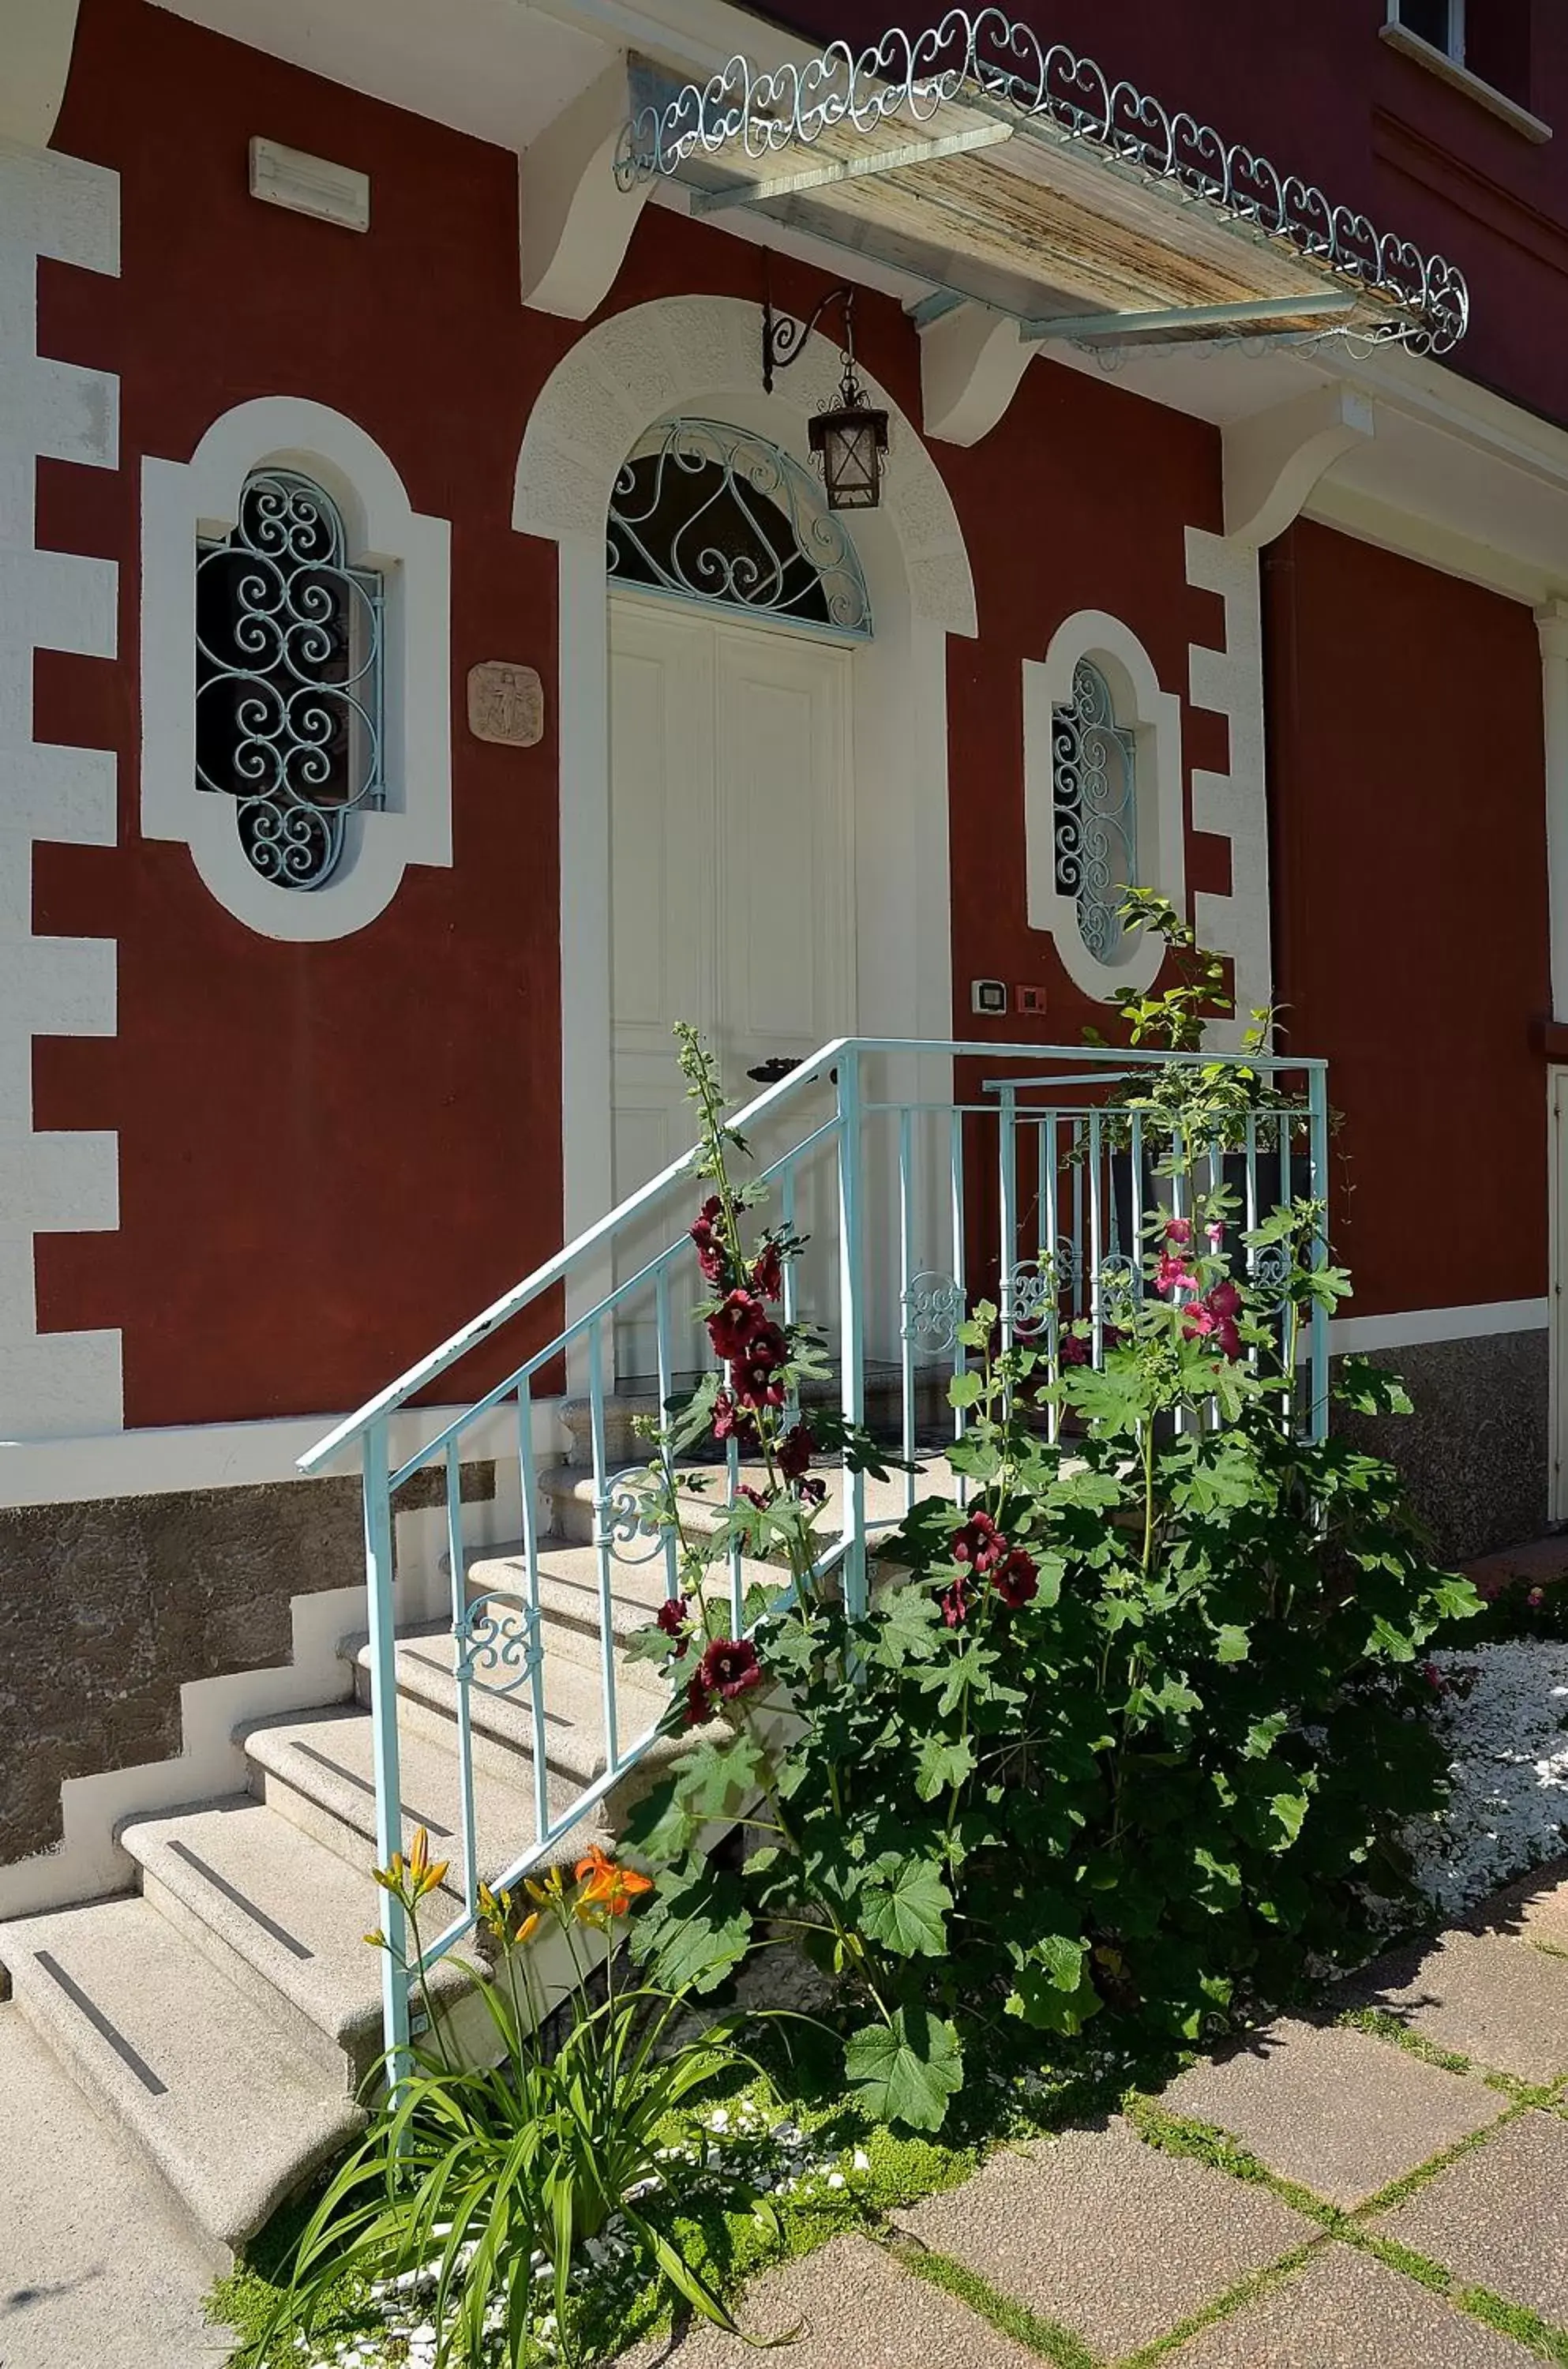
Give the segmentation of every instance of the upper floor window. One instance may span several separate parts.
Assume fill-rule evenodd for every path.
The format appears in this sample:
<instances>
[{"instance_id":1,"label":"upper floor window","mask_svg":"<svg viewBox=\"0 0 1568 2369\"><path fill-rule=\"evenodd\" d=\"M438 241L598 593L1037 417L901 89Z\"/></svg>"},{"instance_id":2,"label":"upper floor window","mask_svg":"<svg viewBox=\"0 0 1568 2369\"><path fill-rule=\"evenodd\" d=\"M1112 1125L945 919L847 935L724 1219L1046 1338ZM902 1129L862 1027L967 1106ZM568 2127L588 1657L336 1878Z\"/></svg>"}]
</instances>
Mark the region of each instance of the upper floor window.
<instances>
[{"instance_id":1,"label":"upper floor window","mask_svg":"<svg viewBox=\"0 0 1568 2369\"><path fill-rule=\"evenodd\" d=\"M1115 964L1121 951L1124 933L1118 911L1127 888L1139 882L1137 734L1118 724L1106 676L1086 657L1074 667L1070 701L1053 709L1052 760L1055 814L1055 867L1057 893L1075 902L1080 931L1090 953L1103 965Z\"/></svg>"},{"instance_id":2,"label":"upper floor window","mask_svg":"<svg viewBox=\"0 0 1568 2369\"><path fill-rule=\"evenodd\" d=\"M1487 94L1494 94L1528 116L1531 81L1531 19L1533 0L1389 0L1389 24L1417 39L1463 74L1472 95L1489 104ZM1534 138L1549 136L1544 126L1516 120L1515 126ZM1494 109L1516 120L1505 106Z\"/></svg>"},{"instance_id":3,"label":"upper floor window","mask_svg":"<svg viewBox=\"0 0 1568 2369\"><path fill-rule=\"evenodd\" d=\"M1466 0L1398 0L1396 22L1460 64L1465 63L1465 29Z\"/></svg>"},{"instance_id":4,"label":"upper floor window","mask_svg":"<svg viewBox=\"0 0 1568 2369\"><path fill-rule=\"evenodd\" d=\"M289 469L264 466L246 477L235 528L223 540L197 542L196 775L199 787L235 800L235 826L246 860L263 879L288 889L313 890L330 879L343 856L349 817L385 805L383 663L383 578L376 569L350 565L343 517L331 497L315 480Z\"/></svg>"}]
</instances>

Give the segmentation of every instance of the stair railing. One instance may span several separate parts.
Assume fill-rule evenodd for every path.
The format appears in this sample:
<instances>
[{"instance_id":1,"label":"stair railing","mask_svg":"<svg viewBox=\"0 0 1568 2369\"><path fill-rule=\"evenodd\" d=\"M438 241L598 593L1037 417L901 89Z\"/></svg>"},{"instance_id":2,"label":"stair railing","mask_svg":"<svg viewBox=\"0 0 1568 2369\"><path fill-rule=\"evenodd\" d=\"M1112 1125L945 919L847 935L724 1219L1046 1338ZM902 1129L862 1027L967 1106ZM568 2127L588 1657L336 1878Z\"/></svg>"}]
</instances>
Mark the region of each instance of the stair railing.
<instances>
[{"instance_id":1,"label":"stair railing","mask_svg":"<svg viewBox=\"0 0 1568 2369\"><path fill-rule=\"evenodd\" d=\"M666 1596L681 1586L676 1536L643 1531L624 1459L612 1454L612 1413L630 1384L661 1410L716 1361L688 1311L696 1296L691 1227L701 1149L696 1144L315 1444L299 1467L316 1475L357 1451L362 1477L377 1863L387 1865L417 1820L402 1807L395 1592L395 1498L422 1471L440 1470L444 1495L459 1795L453 1837L463 1892L459 1911L422 1952L427 1972L475 1929L480 1883L509 1888L568 1847L567 1837L612 1793L654 1740L657 1723L628 1710L616 1660L617 1576L661 1558ZM1243 1066L1276 1089L1271 1106L1246 1118L1243 1137L1197 1149L1211 1181L1237 1193L1247 1222L1294 1188L1326 1201L1328 1132L1323 1064L1272 1055L1213 1056L950 1041L839 1038L824 1046L727 1121L757 1150L756 1181L776 1194L778 1226L810 1238L809 1255L784 1269L784 1321L818 1324L837 1364L837 1401L848 1424L874 1423L910 1469L961 1430L944 1387L965 1360L958 1333L971 1298L970 1267L1000 1305L1002 1339L1030 1339L1057 1370L1070 1324L1087 1322L1091 1356L1104 1354L1106 1293L1139 1269L1145 1219L1164 1193L1177 1215L1182 1187L1162 1183L1146 1120L1117 1109L1131 1083L1175 1065ZM552 1767L552 1668L542 1581L544 1549L534 1415L571 1375L588 1434L603 1765L590 1781L567 1780ZM463 1453L503 1414L514 1436L522 1531L517 1585L473 1592L464 1533ZM485 1700L522 1699L532 1777L525 1831L481 1843L475 1809L475 1688ZM868 1543L915 1503L917 1472L908 1469L868 1519L865 1477L845 1457L837 1478L838 1532L825 1520L818 1574L835 1570L852 1610L866 1603ZM532 1316L544 1336L400 1461L391 1452L392 1422L481 1346ZM395 2066L412 2037L406 1924L395 1896L383 1894L383 1997L386 2044ZM1316 1436L1327 1423L1327 1329L1320 1310L1305 1345L1307 1425ZM727 1572L733 1631L744 1631L746 1575L738 1547ZM734 1506L745 1470L733 1437L723 1463L723 1505Z\"/></svg>"}]
</instances>

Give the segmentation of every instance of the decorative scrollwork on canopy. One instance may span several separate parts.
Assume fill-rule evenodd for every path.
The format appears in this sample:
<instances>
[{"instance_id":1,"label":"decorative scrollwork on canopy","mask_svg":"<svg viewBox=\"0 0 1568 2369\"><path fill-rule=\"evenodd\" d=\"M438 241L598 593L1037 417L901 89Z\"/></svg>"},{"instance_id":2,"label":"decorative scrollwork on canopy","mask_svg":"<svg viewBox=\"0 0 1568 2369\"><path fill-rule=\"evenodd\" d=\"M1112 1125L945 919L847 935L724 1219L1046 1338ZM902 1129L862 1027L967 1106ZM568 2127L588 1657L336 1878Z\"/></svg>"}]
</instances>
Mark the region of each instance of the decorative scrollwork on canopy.
<instances>
[{"instance_id":1,"label":"decorative scrollwork on canopy","mask_svg":"<svg viewBox=\"0 0 1568 2369\"><path fill-rule=\"evenodd\" d=\"M199 787L235 798L241 842L255 871L281 887L307 891L324 885L343 857L349 817L384 803L382 656L383 586L379 573L349 565L343 519L330 497L311 480L287 470L268 467L246 479L235 528L223 541L200 544L197 568L197 779Z\"/></svg>"},{"instance_id":2,"label":"decorative scrollwork on canopy","mask_svg":"<svg viewBox=\"0 0 1568 2369\"><path fill-rule=\"evenodd\" d=\"M500 1683L486 1682L486 1690L502 1696L514 1693L530 1680L542 1661L539 1614L513 1592L493 1591L473 1599L452 1631L459 1683L468 1684L477 1673L495 1671L510 1674ZM503 1615L491 1608L501 1603L508 1608Z\"/></svg>"},{"instance_id":3,"label":"decorative scrollwork on canopy","mask_svg":"<svg viewBox=\"0 0 1568 2369\"><path fill-rule=\"evenodd\" d=\"M913 1276L902 1296L903 1321L902 1337L913 1345L916 1351L936 1356L953 1347L967 1310L963 1288L950 1274L928 1270Z\"/></svg>"},{"instance_id":4,"label":"decorative scrollwork on canopy","mask_svg":"<svg viewBox=\"0 0 1568 2369\"><path fill-rule=\"evenodd\" d=\"M703 84L692 83L639 110L623 132L614 169L622 188L676 171L692 155L721 161L732 144L754 164L847 125L865 135L900 119L918 129L932 122L947 101L999 109L1055 139L1083 143L1114 166L1149 182L1173 181L1188 196L1205 200L1262 244L1281 243L1388 302L1386 320L1356 321L1351 333L1372 344L1393 339L1421 351L1446 353L1464 336L1469 317L1468 284L1455 266L1399 238L1242 143L1230 142L1185 110L1174 111L1061 42L1051 44L998 6L973 13L954 7L919 35L896 28L859 51L840 39L808 60L764 72L738 54Z\"/></svg>"},{"instance_id":5,"label":"decorative scrollwork on canopy","mask_svg":"<svg viewBox=\"0 0 1568 2369\"><path fill-rule=\"evenodd\" d=\"M611 586L626 585L861 640L872 634L871 607L861 564L849 535L826 506L821 488L805 467L768 441L724 422L677 418L656 425L638 441L616 477L609 509L607 566Z\"/></svg>"},{"instance_id":6,"label":"decorative scrollwork on canopy","mask_svg":"<svg viewBox=\"0 0 1568 2369\"><path fill-rule=\"evenodd\" d=\"M1058 894L1074 899L1080 931L1092 956L1108 966L1117 959L1125 934L1118 910L1127 887L1139 879L1136 734L1117 724L1110 688L1103 672L1084 658L1075 666L1070 703L1052 708L1055 876Z\"/></svg>"}]
</instances>

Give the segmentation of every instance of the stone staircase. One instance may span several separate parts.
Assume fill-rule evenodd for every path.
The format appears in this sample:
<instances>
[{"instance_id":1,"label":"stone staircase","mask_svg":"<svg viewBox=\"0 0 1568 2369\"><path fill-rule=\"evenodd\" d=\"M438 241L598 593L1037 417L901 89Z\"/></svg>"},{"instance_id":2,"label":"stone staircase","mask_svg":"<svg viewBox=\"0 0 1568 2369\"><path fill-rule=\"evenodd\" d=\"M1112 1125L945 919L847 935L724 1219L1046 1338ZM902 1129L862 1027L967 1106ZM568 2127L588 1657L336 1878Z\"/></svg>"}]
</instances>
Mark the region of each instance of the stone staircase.
<instances>
[{"instance_id":1,"label":"stone staircase","mask_svg":"<svg viewBox=\"0 0 1568 2369\"><path fill-rule=\"evenodd\" d=\"M116 1829L137 1890L0 1923L3 2015L27 2018L101 2114L132 2138L222 2268L280 2203L350 2141L365 2119L357 2094L382 2049L381 1959L362 1938L380 1923L367 1643L361 1633L338 1643L343 1700L244 1722L236 1732L246 1786L214 1800L127 1819ZM567 1463L539 1476L552 1527L541 1551L547 1798L553 1817L564 1812L605 1768L599 1573L592 1474ZM404 1840L426 1826L436 1854L452 1860L431 1934L463 1906L457 1698L448 1625L427 1620L400 1625L396 1651ZM481 1872L498 1873L533 1837L532 1720L526 1689L501 1696L476 1681L471 1691L475 1817ZM619 1641L647 1623L665 1594L664 1559L654 1539L638 1539L614 1568L611 1629ZM623 1749L657 1723L668 1700L654 1671L617 1654L618 1725ZM589 1839L609 1840L645 1776L635 1769L557 1849L562 1861L575 1860ZM475 1550L466 1566L471 1594L521 1590L521 1550ZM462 1969L446 1960L431 1984L438 2014L459 2016ZM868 1482L870 1517L897 1517L902 1486ZM951 1477L938 1461L919 1477L920 1494L951 1494ZM716 1518L700 1494L690 1501L695 1524ZM834 1476L823 1527L835 1527ZM746 1580L775 1576L752 1564Z\"/></svg>"}]
</instances>

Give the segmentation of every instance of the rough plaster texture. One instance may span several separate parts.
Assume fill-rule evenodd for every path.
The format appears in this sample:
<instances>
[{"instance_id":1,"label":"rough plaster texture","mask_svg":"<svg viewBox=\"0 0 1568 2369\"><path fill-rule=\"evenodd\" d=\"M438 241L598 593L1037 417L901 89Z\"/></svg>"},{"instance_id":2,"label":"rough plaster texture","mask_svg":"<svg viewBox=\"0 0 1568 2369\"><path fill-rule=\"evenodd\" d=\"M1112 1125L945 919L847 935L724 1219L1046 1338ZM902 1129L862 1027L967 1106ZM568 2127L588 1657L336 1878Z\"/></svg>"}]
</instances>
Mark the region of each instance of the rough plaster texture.
<instances>
[{"instance_id":1,"label":"rough plaster texture","mask_svg":"<svg viewBox=\"0 0 1568 2369\"><path fill-rule=\"evenodd\" d=\"M51 1847L61 1835L60 1785L67 1778L165 1758L180 1750L180 1686L189 1680L288 1661L291 1649L290 1602L296 1596L352 1584L363 1572L359 1482L330 1480L64 1505L0 1509L0 1865Z\"/></svg>"},{"instance_id":2,"label":"rough plaster texture","mask_svg":"<svg viewBox=\"0 0 1568 2369\"><path fill-rule=\"evenodd\" d=\"M1335 1425L1356 1443L1396 1462L1406 1482L1413 1507L1431 1531L1437 1552L1448 1561L1471 1557L1539 1536L1548 1523L1550 1338L1542 1329L1378 1352L1374 1361L1402 1375L1416 1405L1413 1415L1374 1420L1336 1413Z\"/></svg>"}]
</instances>

